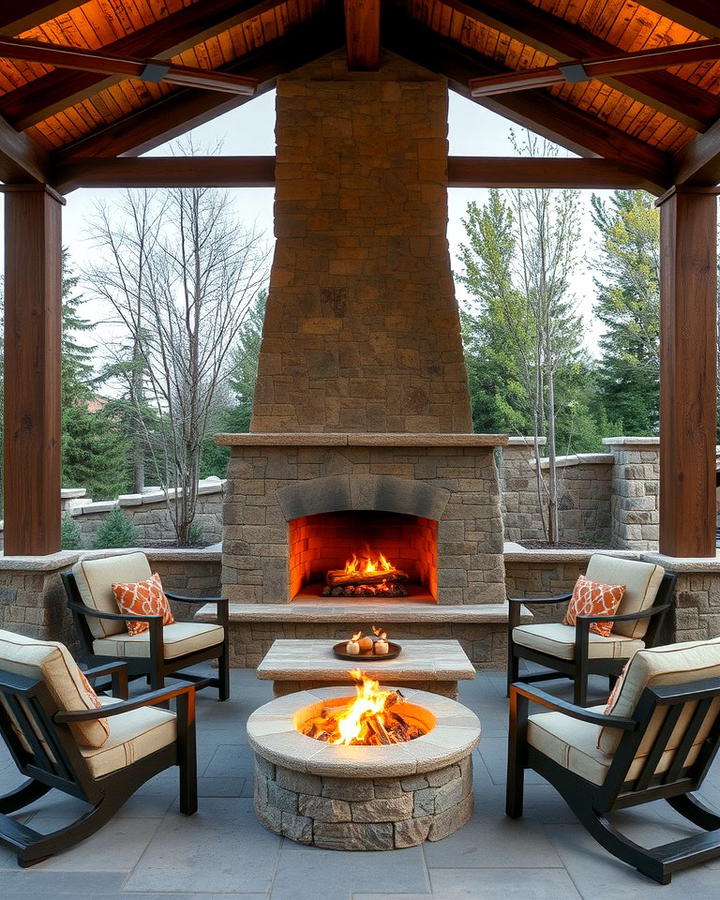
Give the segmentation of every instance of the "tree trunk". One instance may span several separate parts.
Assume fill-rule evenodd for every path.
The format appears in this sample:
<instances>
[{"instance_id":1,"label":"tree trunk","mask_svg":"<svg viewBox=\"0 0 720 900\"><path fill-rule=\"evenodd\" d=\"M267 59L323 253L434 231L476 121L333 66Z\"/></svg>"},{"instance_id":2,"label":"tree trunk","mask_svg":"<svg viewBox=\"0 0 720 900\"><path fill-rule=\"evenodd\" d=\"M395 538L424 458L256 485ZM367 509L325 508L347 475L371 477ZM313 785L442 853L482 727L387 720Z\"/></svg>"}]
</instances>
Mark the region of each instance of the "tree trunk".
<instances>
[{"instance_id":1,"label":"tree trunk","mask_svg":"<svg viewBox=\"0 0 720 900\"><path fill-rule=\"evenodd\" d=\"M554 374L550 366L547 375L548 400L547 407L547 432L549 472L548 524L548 543L555 545L558 541L559 533L556 452Z\"/></svg>"}]
</instances>

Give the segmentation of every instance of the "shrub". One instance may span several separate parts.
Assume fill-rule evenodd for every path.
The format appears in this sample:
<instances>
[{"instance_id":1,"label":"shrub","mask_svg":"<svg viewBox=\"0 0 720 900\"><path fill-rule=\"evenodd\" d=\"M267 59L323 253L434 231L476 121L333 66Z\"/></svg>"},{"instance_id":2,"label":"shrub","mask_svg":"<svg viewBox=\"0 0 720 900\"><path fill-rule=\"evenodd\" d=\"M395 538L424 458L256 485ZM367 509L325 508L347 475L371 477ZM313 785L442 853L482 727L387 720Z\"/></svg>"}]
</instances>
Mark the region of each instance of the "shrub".
<instances>
[{"instance_id":1,"label":"shrub","mask_svg":"<svg viewBox=\"0 0 720 900\"><path fill-rule=\"evenodd\" d=\"M189 529L188 537L190 545L198 545L202 543L203 539L203 527L198 523L192 523Z\"/></svg>"},{"instance_id":2,"label":"shrub","mask_svg":"<svg viewBox=\"0 0 720 900\"><path fill-rule=\"evenodd\" d=\"M76 550L82 548L82 541L80 529L72 517L68 515L64 515L61 520L61 549L66 550Z\"/></svg>"},{"instance_id":3,"label":"shrub","mask_svg":"<svg viewBox=\"0 0 720 900\"><path fill-rule=\"evenodd\" d=\"M139 546L136 531L134 527L120 508L116 507L109 513L98 532L93 545L95 549L123 548Z\"/></svg>"}]
</instances>

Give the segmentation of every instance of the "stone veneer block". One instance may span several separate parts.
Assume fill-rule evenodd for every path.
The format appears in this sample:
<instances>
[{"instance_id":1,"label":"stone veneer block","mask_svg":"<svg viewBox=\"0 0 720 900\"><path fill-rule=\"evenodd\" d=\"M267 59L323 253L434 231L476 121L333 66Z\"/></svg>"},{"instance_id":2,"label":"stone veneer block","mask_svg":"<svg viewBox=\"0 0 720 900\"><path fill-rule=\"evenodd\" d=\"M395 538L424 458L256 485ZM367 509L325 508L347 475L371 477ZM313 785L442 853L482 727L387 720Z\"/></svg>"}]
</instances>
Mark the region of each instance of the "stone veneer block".
<instances>
[{"instance_id":1,"label":"stone veneer block","mask_svg":"<svg viewBox=\"0 0 720 900\"><path fill-rule=\"evenodd\" d=\"M403 744L377 747L327 745L299 733L294 724L301 711L323 701L346 696L347 688L335 687L297 693L271 702L256 710L248 721L248 737L256 757L255 806L259 820L270 830L296 841L329 849L366 851L399 849L442 839L467 823L473 809L472 752L480 739L480 724L473 712L458 703L421 691L405 691L406 700L429 711L437 723L426 735ZM277 753L280 736L268 726L282 722L286 731L281 753Z\"/></svg>"},{"instance_id":2,"label":"stone veneer block","mask_svg":"<svg viewBox=\"0 0 720 900\"><path fill-rule=\"evenodd\" d=\"M339 51L277 78L275 232L277 240L271 274L253 408L251 431L294 432L471 432L469 396L447 240L447 79L388 53L379 72L348 72L345 51Z\"/></svg>"}]
</instances>

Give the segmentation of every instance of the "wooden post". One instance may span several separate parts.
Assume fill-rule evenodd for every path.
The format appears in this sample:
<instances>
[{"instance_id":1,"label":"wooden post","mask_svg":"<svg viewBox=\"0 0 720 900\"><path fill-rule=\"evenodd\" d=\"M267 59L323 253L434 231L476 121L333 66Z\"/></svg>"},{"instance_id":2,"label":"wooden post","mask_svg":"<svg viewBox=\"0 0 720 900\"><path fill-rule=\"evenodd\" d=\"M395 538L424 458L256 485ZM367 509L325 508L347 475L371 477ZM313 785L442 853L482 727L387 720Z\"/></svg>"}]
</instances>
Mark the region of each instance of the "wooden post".
<instances>
[{"instance_id":1,"label":"wooden post","mask_svg":"<svg viewBox=\"0 0 720 900\"><path fill-rule=\"evenodd\" d=\"M44 555L60 550L61 426L61 385L60 372L61 344L61 198L42 185L4 186L5 198L5 320L4 373L5 385L4 428L4 555Z\"/></svg>"},{"instance_id":2,"label":"wooden post","mask_svg":"<svg viewBox=\"0 0 720 900\"><path fill-rule=\"evenodd\" d=\"M716 428L717 203L714 191L688 187L676 187L658 201L661 214L661 347L660 430L660 552L675 557L715 557L716 536L715 458Z\"/></svg>"}]
</instances>

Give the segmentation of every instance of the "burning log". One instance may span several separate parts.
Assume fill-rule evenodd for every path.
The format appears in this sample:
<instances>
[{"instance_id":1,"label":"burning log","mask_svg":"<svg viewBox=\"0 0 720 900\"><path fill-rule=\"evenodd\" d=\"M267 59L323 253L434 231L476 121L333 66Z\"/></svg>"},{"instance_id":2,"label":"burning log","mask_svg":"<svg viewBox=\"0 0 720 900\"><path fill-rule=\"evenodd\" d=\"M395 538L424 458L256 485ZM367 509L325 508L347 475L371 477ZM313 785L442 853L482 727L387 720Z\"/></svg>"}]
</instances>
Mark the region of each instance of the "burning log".
<instances>
[{"instance_id":1,"label":"burning log","mask_svg":"<svg viewBox=\"0 0 720 900\"><path fill-rule=\"evenodd\" d=\"M326 575L326 582L330 587L356 585L373 585L387 583L406 582L410 580L408 574L400 570L394 570L390 572L380 572L372 574L362 573L348 573L344 570L329 570Z\"/></svg>"}]
</instances>

